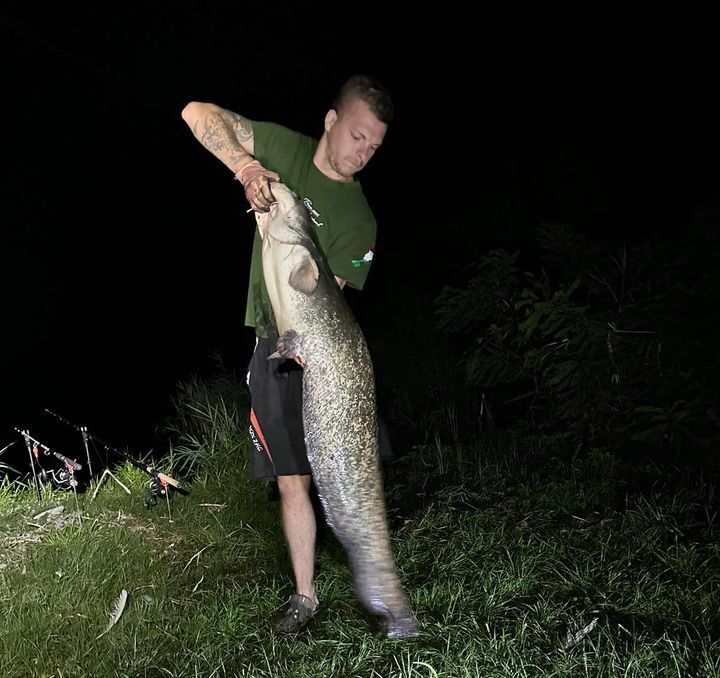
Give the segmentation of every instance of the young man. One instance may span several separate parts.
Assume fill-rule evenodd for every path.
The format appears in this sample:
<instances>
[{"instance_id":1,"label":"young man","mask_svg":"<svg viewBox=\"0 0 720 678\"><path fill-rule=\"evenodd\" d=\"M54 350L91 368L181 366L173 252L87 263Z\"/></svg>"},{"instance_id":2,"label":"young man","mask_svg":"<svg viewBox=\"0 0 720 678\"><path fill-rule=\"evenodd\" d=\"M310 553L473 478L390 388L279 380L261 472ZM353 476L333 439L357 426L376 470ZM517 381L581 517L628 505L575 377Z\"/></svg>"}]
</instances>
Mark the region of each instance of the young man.
<instances>
[{"instance_id":1,"label":"young man","mask_svg":"<svg viewBox=\"0 0 720 678\"><path fill-rule=\"evenodd\" d=\"M244 187L246 197L254 211L266 211L273 202L272 181L283 181L308 207L321 249L341 288L347 284L359 290L364 285L372 258L377 225L355 175L366 166L382 143L393 114L393 103L386 89L375 80L359 74L347 80L324 119L324 131L319 141L272 123L252 121L240 115L208 103L190 102L181 114L201 144L226 165ZM305 452L302 416L302 368L291 362L267 361L267 357L274 352L277 336L262 273L261 240L256 229L253 248L245 323L255 328L257 343L250 365L248 380L252 403L250 432L252 441L250 468L254 478L276 478L281 499L283 524L297 587L284 614L277 620L277 628L285 633L301 630L319 609L314 584L316 521L310 496L311 470Z\"/></svg>"}]
</instances>

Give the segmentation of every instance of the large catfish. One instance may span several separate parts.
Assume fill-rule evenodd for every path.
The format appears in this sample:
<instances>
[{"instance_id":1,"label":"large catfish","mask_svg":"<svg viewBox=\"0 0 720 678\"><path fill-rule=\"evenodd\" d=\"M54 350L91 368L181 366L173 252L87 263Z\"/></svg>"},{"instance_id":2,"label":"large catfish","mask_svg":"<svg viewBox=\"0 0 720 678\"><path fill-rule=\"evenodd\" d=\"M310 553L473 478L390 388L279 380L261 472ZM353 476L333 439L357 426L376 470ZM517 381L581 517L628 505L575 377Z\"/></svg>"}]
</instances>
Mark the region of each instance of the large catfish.
<instances>
[{"instance_id":1,"label":"large catfish","mask_svg":"<svg viewBox=\"0 0 720 678\"><path fill-rule=\"evenodd\" d=\"M340 289L317 247L308 211L285 184L273 183L272 191L277 201L267 213L255 213L262 238L262 261L265 279L279 335L276 353L270 357L298 359L304 365L303 384L303 418L307 455L328 523L347 553L354 573L355 589L359 599L369 611L384 618L388 637L401 638L417 634L417 624L397 575L391 550L379 461L374 376L367 345Z\"/></svg>"}]
</instances>

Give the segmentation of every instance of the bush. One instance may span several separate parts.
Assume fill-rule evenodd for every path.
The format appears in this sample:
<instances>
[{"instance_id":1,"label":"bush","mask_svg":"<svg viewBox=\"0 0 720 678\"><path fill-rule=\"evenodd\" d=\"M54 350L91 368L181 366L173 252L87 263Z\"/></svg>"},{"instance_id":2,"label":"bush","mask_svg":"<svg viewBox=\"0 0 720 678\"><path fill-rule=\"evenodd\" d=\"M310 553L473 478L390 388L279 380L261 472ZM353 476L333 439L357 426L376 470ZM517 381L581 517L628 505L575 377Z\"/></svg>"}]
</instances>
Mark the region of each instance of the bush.
<instances>
[{"instance_id":1,"label":"bush","mask_svg":"<svg viewBox=\"0 0 720 678\"><path fill-rule=\"evenodd\" d=\"M709 285L717 286L717 267L699 277L697 257L711 257L717 242L703 230L681 243L640 243L628 249L623 243L613 252L564 225L544 224L537 231L537 250L530 253L528 271L519 264L521 253L494 249L482 258L463 287L446 287L436 301L438 327L466 341L463 362L466 381L481 391L503 425L524 430L559 433L574 447L581 443L604 444L609 441L648 445L677 453L688 448L703 449L717 430L715 385L702 365L703 349L715 351L715 341L696 339L706 313L702 303Z\"/></svg>"}]
</instances>

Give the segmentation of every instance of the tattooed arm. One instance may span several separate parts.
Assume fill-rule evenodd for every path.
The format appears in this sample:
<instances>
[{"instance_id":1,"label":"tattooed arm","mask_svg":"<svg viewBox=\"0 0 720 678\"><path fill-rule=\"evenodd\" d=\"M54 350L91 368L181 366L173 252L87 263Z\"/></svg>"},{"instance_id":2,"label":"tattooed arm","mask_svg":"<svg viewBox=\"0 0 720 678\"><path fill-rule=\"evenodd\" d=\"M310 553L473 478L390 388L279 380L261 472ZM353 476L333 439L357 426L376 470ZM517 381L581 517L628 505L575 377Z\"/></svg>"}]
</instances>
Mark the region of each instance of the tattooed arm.
<instances>
[{"instance_id":1,"label":"tattooed arm","mask_svg":"<svg viewBox=\"0 0 720 678\"><path fill-rule=\"evenodd\" d=\"M248 119L238 114L209 103L197 102L191 102L182 110L182 117L200 143L235 173L253 159L254 145L252 122Z\"/></svg>"},{"instance_id":2,"label":"tattooed arm","mask_svg":"<svg viewBox=\"0 0 720 678\"><path fill-rule=\"evenodd\" d=\"M274 201L269 182L279 180L278 175L265 169L254 157L254 138L251 120L238 114L209 103L191 102L182 110L182 116L200 143L231 170L242 184L249 203L257 211L266 211Z\"/></svg>"}]
</instances>

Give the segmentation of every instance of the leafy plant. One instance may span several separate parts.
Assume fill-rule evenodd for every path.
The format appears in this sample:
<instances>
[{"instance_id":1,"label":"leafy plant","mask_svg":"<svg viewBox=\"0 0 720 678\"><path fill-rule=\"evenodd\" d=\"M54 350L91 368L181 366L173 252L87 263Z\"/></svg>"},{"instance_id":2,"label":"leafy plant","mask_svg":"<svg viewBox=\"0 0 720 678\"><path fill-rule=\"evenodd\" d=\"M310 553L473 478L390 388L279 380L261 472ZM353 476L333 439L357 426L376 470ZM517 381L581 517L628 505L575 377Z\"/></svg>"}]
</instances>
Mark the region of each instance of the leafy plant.
<instances>
[{"instance_id":1,"label":"leafy plant","mask_svg":"<svg viewBox=\"0 0 720 678\"><path fill-rule=\"evenodd\" d=\"M574 443L620 436L634 443L650 444L665 450L697 444L714 429L714 415L701 374L693 369L692 344L683 345L683 329L675 321L693 293L692 280L678 275L678 261L687 266L687 255L644 244L629 249L624 242L614 248L604 248L563 224L542 224L537 233L538 251L532 271L519 267L520 254L495 249L480 259L464 287L446 287L436 301L438 327L466 341L463 363L467 383L482 390L496 411L501 408L506 426L558 432Z\"/></svg>"}]
</instances>

